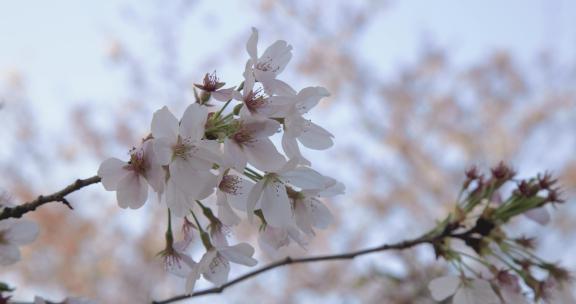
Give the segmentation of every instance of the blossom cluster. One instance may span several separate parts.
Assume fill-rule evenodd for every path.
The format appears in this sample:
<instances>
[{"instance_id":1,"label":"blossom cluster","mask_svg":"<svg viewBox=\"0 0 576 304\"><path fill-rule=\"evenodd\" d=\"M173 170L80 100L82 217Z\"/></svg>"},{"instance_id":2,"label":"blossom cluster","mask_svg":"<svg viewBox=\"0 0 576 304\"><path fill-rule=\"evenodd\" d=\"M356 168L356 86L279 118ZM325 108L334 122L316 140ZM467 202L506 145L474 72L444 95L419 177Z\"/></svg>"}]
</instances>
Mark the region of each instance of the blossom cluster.
<instances>
[{"instance_id":1,"label":"blossom cluster","mask_svg":"<svg viewBox=\"0 0 576 304\"><path fill-rule=\"evenodd\" d=\"M243 71L243 82L237 87L226 88L214 73L206 74L201 84L197 84L196 102L188 106L179 118L166 105L155 112L151 124L151 132L139 146L132 148L128 161L112 158L103 161L98 172L105 190L115 191L119 207L135 209L142 207L148 200L150 189L168 210L168 228L166 234L166 248L161 252L167 267L172 273L186 278L187 292L192 293L196 282L201 276L219 286L227 282L231 263L253 266L258 263L253 256L255 248L246 243L230 245L227 238L229 230L244 219L260 228L259 244L263 250L272 254L293 241L304 247L308 238L315 235L315 229L325 228L333 221L329 210L319 198L333 196L344 192L344 186L333 178L323 175L311 168L311 162L301 154L301 146L316 150L324 150L333 146L333 135L306 117L307 113L329 94L324 87L307 87L297 91L278 78L292 57L292 47L282 40L276 41L260 55L257 48L258 32L254 28L245 48L249 56ZM187 252L194 233L198 234L206 252L197 261ZM175 241L172 231L172 217L182 219L185 239ZM272 140L280 132L282 153ZM212 104L222 102L219 108Z\"/></svg>"},{"instance_id":2,"label":"blossom cluster","mask_svg":"<svg viewBox=\"0 0 576 304\"><path fill-rule=\"evenodd\" d=\"M526 179L517 179L515 171L505 164L501 163L492 169L488 177L482 174L474 167L466 171L466 179L462 187L460 199L455 209L433 232L443 236L433 245L437 256L443 258L456 268L458 275L440 277L431 281L429 287L432 297L439 302L451 296L454 304L489 303L529 303L541 301L545 303L574 303L576 299L572 298L569 285L572 278L569 272L560 266L546 261L534 254L537 239L530 237L509 235L503 227L514 217L523 215L541 225L547 224L550 218L546 206L563 203L556 180L548 173L542 174Z\"/></svg>"}]
</instances>

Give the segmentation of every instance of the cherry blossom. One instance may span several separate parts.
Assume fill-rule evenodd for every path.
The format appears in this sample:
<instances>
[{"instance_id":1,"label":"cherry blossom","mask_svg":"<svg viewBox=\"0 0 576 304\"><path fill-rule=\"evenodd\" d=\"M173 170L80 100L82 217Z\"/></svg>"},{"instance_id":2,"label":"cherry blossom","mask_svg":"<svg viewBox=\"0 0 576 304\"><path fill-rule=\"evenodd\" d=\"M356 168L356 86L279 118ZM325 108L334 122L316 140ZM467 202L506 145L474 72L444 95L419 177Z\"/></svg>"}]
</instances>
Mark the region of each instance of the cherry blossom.
<instances>
[{"instance_id":1,"label":"cherry blossom","mask_svg":"<svg viewBox=\"0 0 576 304\"><path fill-rule=\"evenodd\" d=\"M308 87L300 91L297 95L285 96L276 96L271 98L271 102L275 103L280 110L276 110L277 116L284 118L284 131L282 139L282 144L284 151L289 158L297 158L301 160L303 164L309 165L311 163L302 156L298 143L299 142L306 147L315 150L324 150L330 148L333 144L333 135L322 127L303 117L304 114L317 105L321 99L330 95L324 87Z\"/></svg>"},{"instance_id":2,"label":"cherry blossom","mask_svg":"<svg viewBox=\"0 0 576 304\"><path fill-rule=\"evenodd\" d=\"M308 244L308 242L303 234L294 226L277 228L272 226L266 225L260 232L258 239L258 242L261 249L269 256L276 259L280 258L279 249L290 245L292 241L296 242L300 247L305 248Z\"/></svg>"},{"instance_id":3,"label":"cherry blossom","mask_svg":"<svg viewBox=\"0 0 576 304\"><path fill-rule=\"evenodd\" d=\"M292 57L292 47L282 40L278 40L268 47L259 58L257 49L258 37L258 30L252 27L252 33L247 43L246 48L250 58L249 64L253 67L254 78L263 85L266 93L270 94L282 92L293 92L294 90L286 83L276 78L284 69Z\"/></svg>"},{"instance_id":4,"label":"cherry blossom","mask_svg":"<svg viewBox=\"0 0 576 304\"><path fill-rule=\"evenodd\" d=\"M253 247L246 243L242 243L232 246L219 246L210 248L203 256L198 264L194 265L187 278L186 286L187 292L192 293L196 281L200 278L200 274L207 280L217 285L221 285L227 282L230 269L230 262L250 266L254 266L258 263L253 257L254 251Z\"/></svg>"},{"instance_id":5,"label":"cherry blossom","mask_svg":"<svg viewBox=\"0 0 576 304\"><path fill-rule=\"evenodd\" d=\"M165 107L155 112L152 122L152 134L155 138L154 147L159 163L169 168L169 176L166 183L165 201L174 214L180 217L186 215L188 209L193 208L193 200L206 198L213 193L216 185L216 176L210 171L214 163L220 162L218 143L203 139L205 126L208 114L206 108L196 104L191 104L184 112L182 119L179 123L175 116Z\"/></svg>"},{"instance_id":6,"label":"cherry blossom","mask_svg":"<svg viewBox=\"0 0 576 304\"><path fill-rule=\"evenodd\" d=\"M295 187L301 190L307 190L322 189L325 185L324 176L310 168L297 165L297 161L292 160L280 169L274 172L269 172L254 186L249 195L247 203L247 214L250 221L253 216L253 212L257 206L260 206L267 224L276 227L287 227L293 224L293 212L287 191L287 187Z\"/></svg>"},{"instance_id":7,"label":"cherry blossom","mask_svg":"<svg viewBox=\"0 0 576 304\"><path fill-rule=\"evenodd\" d=\"M110 158L104 161L99 167L98 174L102 179L102 183L105 189L109 191L116 191L118 203L121 208L126 208L137 209L143 206L148 197L148 185L150 185L155 192L162 193L164 189L165 171L157 161L153 148L153 140L147 140L139 147L133 149L130 153L130 159L127 163L116 158Z\"/></svg>"},{"instance_id":8,"label":"cherry blossom","mask_svg":"<svg viewBox=\"0 0 576 304\"><path fill-rule=\"evenodd\" d=\"M224 82L220 82L215 72L211 74L210 73L206 73L202 84L194 84L194 86L210 94L210 96L219 101L227 101L233 98L235 91L234 87L223 89L222 88L225 84Z\"/></svg>"},{"instance_id":9,"label":"cherry blossom","mask_svg":"<svg viewBox=\"0 0 576 304\"><path fill-rule=\"evenodd\" d=\"M1 221L0 222L0 265L8 265L13 264L19 261L21 257L20 253L19 246L28 244L32 242L37 238L39 231L37 224L27 220L6 219Z\"/></svg>"}]
</instances>

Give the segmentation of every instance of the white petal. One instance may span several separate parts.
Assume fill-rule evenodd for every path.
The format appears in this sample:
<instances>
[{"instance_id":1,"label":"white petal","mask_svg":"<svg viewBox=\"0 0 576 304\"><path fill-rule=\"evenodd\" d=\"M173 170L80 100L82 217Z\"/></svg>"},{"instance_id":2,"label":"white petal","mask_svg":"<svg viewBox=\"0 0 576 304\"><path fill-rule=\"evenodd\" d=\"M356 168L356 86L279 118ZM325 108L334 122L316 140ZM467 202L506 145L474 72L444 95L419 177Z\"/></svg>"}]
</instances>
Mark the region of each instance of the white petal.
<instances>
[{"instance_id":1,"label":"white petal","mask_svg":"<svg viewBox=\"0 0 576 304\"><path fill-rule=\"evenodd\" d=\"M454 296L453 301L454 304L500 304L501 302L497 295L495 293L490 285L490 283L484 280L475 279L471 282L471 286L464 285L460 287Z\"/></svg>"},{"instance_id":2,"label":"white petal","mask_svg":"<svg viewBox=\"0 0 576 304\"><path fill-rule=\"evenodd\" d=\"M460 278L453 276L444 276L433 279L429 284L428 287L431 293L433 299L437 301L442 301L455 293L458 288L460 284Z\"/></svg>"},{"instance_id":3,"label":"white petal","mask_svg":"<svg viewBox=\"0 0 576 304\"><path fill-rule=\"evenodd\" d=\"M243 172L247 162L247 158L244 152L238 144L232 140L226 139L224 143L224 156L225 166L229 166L234 168L239 172Z\"/></svg>"},{"instance_id":4,"label":"white petal","mask_svg":"<svg viewBox=\"0 0 576 304\"><path fill-rule=\"evenodd\" d=\"M525 213L525 216L541 225L546 225L550 220L550 216L548 212L545 207L540 207L542 208L532 209Z\"/></svg>"},{"instance_id":5,"label":"white petal","mask_svg":"<svg viewBox=\"0 0 576 304\"><path fill-rule=\"evenodd\" d=\"M265 93L269 95L274 95L275 92L273 91L274 87L274 82L276 75L275 73L268 71L264 71L256 69L254 71L253 69L254 75L256 80L261 83L264 88Z\"/></svg>"},{"instance_id":6,"label":"white petal","mask_svg":"<svg viewBox=\"0 0 576 304\"><path fill-rule=\"evenodd\" d=\"M203 276L209 281L219 286L227 282L230 269L230 265L228 260L219 254L217 254L203 271Z\"/></svg>"},{"instance_id":7,"label":"white petal","mask_svg":"<svg viewBox=\"0 0 576 304\"><path fill-rule=\"evenodd\" d=\"M200 171L195 169L192 165L190 161L180 159L176 159L169 165L170 175L170 179L185 193L193 199L203 199L212 194L216 185L217 176L216 176L208 171Z\"/></svg>"},{"instance_id":8,"label":"white petal","mask_svg":"<svg viewBox=\"0 0 576 304\"><path fill-rule=\"evenodd\" d=\"M254 221L253 220L254 212L256 206L260 199L262 195L266 180L265 181L264 179L255 184L255 185L250 192L247 199L246 207L247 217L250 222Z\"/></svg>"},{"instance_id":9,"label":"white petal","mask_svg":"<svg viewBox=\"0 0 576 304\"><path fill-rule=\"evenodd\" d=\"M116 158L109 158L102 163L99 168L97 173L101 178L102 184L106 190L111 191L117 190L118 185L119 181L127 175L129 171L123 168L128 164Z\"/></svg>"},{"instance_id":10,"label":"white petal","mask_svg":"<svg viewBox=\"0 0 576 304\"><path fill-rule=\"evenodd\" d=\"M188 138L194 141L199 140L204 136L204 131L208 113L206 108L196 103L194 103L189 105L186 109L184 113L181 121L179 130L180 134L183 138Z\"/></svg>"},{"instance_id":11,"label":"white petal","mask_svg":"<svg viewBox=\"0 0 576 304\"><path fill-rule=\"evenodd\" d=\"M152 188L158 193L163 192L166 178L165 170L157 160L153 148L154 144L148 141L144 148L144 154L145 160L148 165L144 174L144 176Z\"/></svg>"},{"instance_id":12,"label":"white petal","mask_svg":"<svg viewBox=\"0 0 576 304\"><path fill-rule=\"evenodd\" d=\"M254 248L250 245L246 243L241 243L239 244L219 249L219 252L231 262L248 266L254 266L257 264L257 260L252 257L254 253Z\"/></svg>"},{"instance_id":13,"label":"white petal","mask_svg":"<svg viewBox=\"0 0 576 304\"><path fill-rule=\"evenodd\" d=\"M19 261L20 259L20 252L17 246L11 245L4 245L0 244L0 265L4 266L13 264Z\"/></svg>"},{"instance_id":14,"label":"white petal","mask_svg":"<svg viewBox=\"0 0 576 304\"><path fill-rule=\"evenodd\" d=\"M236 94L236 90L233 88L229 88L225 89L221 89L214 92L212 92L211 96L215 99L219 101L223 101L224 102L233 99L234 95Z\"/></svg>"},{"instance_id":15,"label":"white petal","mask_svg":"<svg viewBox=\"0 0 576 304\"><path fill-rule=\"evenodd\" d=\"M261 208L267 223L274 227L286 227L292 224L292 211L284 184L276 180L272 180L267 183L263 190L262 197Z\"/></svg>"},{"instance_id":16,"label":"white petal","mask_svg":"<svg viewBox=\"0 0 576 304\"><path fill-rule=\"evenodd\" d=\"M295 223L300 230L310 236L314 236L315 234L312 227L312 222L311 215L306 204L301 200L300 200L295 203L294 214Z\"/></svg>"},{"instance_id":17,"label":"white petal","mask_svg":"<svg viewBox=\"0 0 576 304\"><path fill-rule=\"evenodd\" d=\"M178 131L178 120L170 111L165 105L164 107L154 113L151 126L152 134L156 139L163 137L175 142L177 137Z\"/></svg>"},{"instance_id":18,"label":"white petal","mask_svg":"<svg viewBox=\"0 0 576 304\"><path fill-rule=\"evenodd\" d=\"M282 145L284 152L288 157L290 159L294 159L298 160L299 164L310 166L311 164L301 153L299 148L298 143L294 137L288 136L286 132L283 134L282 141Z\"/></svg>"},{"instance_id":19,"label":"white petal","mask_svg":"<svg viewBox=\"0 0 576 304\"><path fill-rule=\"evenodd\" d=\"M252 29L252 33L250 37L247 42L246 47L247 52L255 64L257 60L257 49L258 37L258 33L257 29L253 27Z\"/></svg>"},{"instance_id":20,"label":"white petal","mask_svg":"<svg viewBox=\"0 0 576 304\"><path fill-rule=\"evenodd\" d=\"M171 162L173 154L173 150L172 148L176 141L171 141L173 140L165 137L160 138L156 138L153 143L153 147L156 160L160 165L167 165Z\"/></svg>"},{"instance_id":21,"label":"white petal","mask_svg":"<svg viewBox=\"0 0 576 304\"><path fill-rule=\"evenodd\" d=\"M271 119L255 118L248 118L242 120L243 128L245 130L249 133L256 138L264 138L269 137L277 133L281 126L277 121Z\"/></svg>"},{"instance_id":22,"label":"white petal","mask_svg":"<svg viewBox=\"0 0 576 304\"><path fill-rule=\"evenodd\" d=\"M195 285L197 281L200 277L200 270L201 272L200 266L197 264L191 268L191 270L188 275L186 281L186 291L188 294L192 294L194 290Z\"/></svg>"},{"instance_id":23,"label":"white petal","mask_svg":"<svg viewBox=\"0 0 576 304\"><path fill-rule=\"evenodd\" d=\"M126 208L137 209L143 206L147 199L148 193L148 186L144 178L138 174L132 173L125 176L119 183L117 191L117 199L118 203L121 208Z\"/></svg>"},{"instance_id":24,"label":"white petal","mask_svg":"<svg viewBox=\"0 0 576 304\"><path fill-rule=\"evenodd\" d=\"M5 236L12 244L21 245L27 244L33 242L37 237L39 232L39 228L37 224L31 221L25 220L16 220L10 228Z\"/></svg>"},{"instance_id":25,"label":"white petal","mask_svg":"<svg viewBox=\"0 0 576 304\"><path fill-rule=\"evenodd\" d=\"M194 151L193 156L208 162L209 166L207 169L211 169L213 164L220 164L222 161L220 145L217 141L207 140L201 140L196 142Z\"/></svg>"},{"instance_id":26,"label":"white petal","mask_svg":"<svg viewBox=\"0 0 576 304\"><path fill-rule=\"evenodd\" d=\"M283 173L281 175L282 180L293 185L302 189L325 189L325 177L319 173L312 169L307 167L298 167L294 169Z\"/></svg>"},{"instance_id":27,"label":"white petal","mask_svg":"<svg viewBox=\"0 0 576 304\"><path fill-rule=\"evenodd\" d=\"M333 135L321 127L309 121L307 121L302 132L298 137L298 139L302 144L308 148L318 150L324 150L330 148L333 144Z\"/></svg>"},{"instance_id":28,"label":"white petal","mask_svg":"<svg viewBox=\"0 0 576 304\"><path fill-rule=\"evenodd\" d=\"M248 60L246 64L244 74L243 72L244 82L243 88L242 90L243 94L243 98L246 98L252 91L254 87L255 81L254 73L251 66L252 66L252 61Z\"/></svg>"},{"instance_id":29,"label":"white petal","mask_svg":"<svg viewBox=\"0 0 576 304\"><path fill-rule=\"evenodd\" d=\"M229 204L227 200L227 194L220 191L217 191L216 195L217 199L218 213L218 218L222 221L223 225L232 226L239 224L241 220L234 212Z\"/></svg>"},{"instance_id":30,"label":"white petal","mask_svg":"<svg viewBox=\"0 0 576 304\"><path fill-rule=\"evenodd\" d=\"M308 211L311 217L314 227L321 229L325 229L334 222L334 218L329 209L320 201L314 198L310 198L303 201L308 205Z\"/></svg>"},{"instance_id":31,"label":"white petal","mask_svg":"<svg viewBox=\"0 0 576 304\"><path fill-rule=\"evenodd\" d=\"M271 172L275 171L282 167L286 162L286 160L284 156L278 152L276 148L270 139L266 138L262 139L257 139L244 146L244 151L246 154L249 163L258 169Z\"/></svg>"},{"instance_id":32,"label":"white petal","mask_svg":"<svg viewBox=\"0 0 576 304\"><path fill-rule=\"evenodd\" d=\"M283 96L290 95L294 95L297 93L290 85L283 81L276 79L271 79L269 83L270 86L273 93L277 95L285 95Z\"/></svg>"},{"instance_id":33,"label":"white petal","mask_svg":"<svg viewBox=\"0 0 576 304\"><path fill-rule=\"evenodd\" d=\"M292 52L291 54L292 47L282 40L278 40L268 47L259 59L259 62L265 62L270 63L273 72L277 75L281 73L284 69L292 56Z\"/></svg>"},{"instance_id":34,"label":"white petal","mask_svg":"<svg viewBox=\"0 0 576 304\"><path fill-rule=\"evenodd\" d=\"M303 89L298 93L298 97L299 101L297 107L298 111L302 114L307 113L311 109L317 105L321 99L330 95L326 89L322 87L308 87Z\"/></svg>"},{"instance_id":35,"label":"white petal","mask_svg":"<svg viewBox=\"0 0 576 304\"><path fill-rule=\"evenodd\" d=\"M189 210L193 208L193 202L184 191L182 191L173 181L171 177L167 182L166 186L165 199L167 206L176 217L183 217L189 214Z\"/></svg>"},{"instance_id":36,"label":"white petal","mask_svg":"<svg viewBox=\"0 0 576 304\"><path fill-rule=\"evenodd\" d=\"M178 252L180 260L172 262L171 264L166 265L166 270L170 273L182 278L187 278L192 269L196 264L191 257L186 254L182 252Z\"/></svg>"},{"instance_id":37,"label":"white petal","mask_svg":"<svg viewBox=\"0 0 576 304\"><path fill-rule=\"evenodd\" d=\"M245 179L241 177L236 185L237 188L233 194L227 193L228 202L236 209L242 211L246 211L246 207L248 196L254 185L254 183Z\"/></svg>"}]
</instances>

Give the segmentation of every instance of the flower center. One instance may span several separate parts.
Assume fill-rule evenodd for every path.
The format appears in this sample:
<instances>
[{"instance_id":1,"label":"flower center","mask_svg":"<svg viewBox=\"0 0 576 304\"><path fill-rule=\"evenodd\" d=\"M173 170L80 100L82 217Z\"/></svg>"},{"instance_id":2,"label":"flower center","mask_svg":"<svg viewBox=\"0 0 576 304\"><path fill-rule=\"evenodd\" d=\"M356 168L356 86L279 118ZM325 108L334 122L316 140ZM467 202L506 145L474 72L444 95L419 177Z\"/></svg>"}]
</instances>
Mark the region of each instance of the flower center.
<instances>
[{"instance_id":1,"label":"flower center","mask_svg":"<svg viewBox=\"0 0 576 304\"><path fill-rule=\"evenodd\" d=\"M146 171L147 165L146 160L145 160L143 151L140 148L139 150L133 149L131 152L130 156L130 160L128 162L128 168L133 171L137 173L142 174Z\"/></svg>"},{"instance_id":2,"label":"flower center","mask_svg":"<svg viewBox=\"0 0 576 304\"><path fill-rule=\"evenodd\" d=\"M235 142L242 145L243 144L254 142L254 138L250 132L242 128L240 130L235 133L232 137Z\"/></svg>"},{"instance_id":3,"label":"flower center","mask_svg":"<svg viewBox=\"0 0 576 304\"><path fill-rule=\"evenodd\" d=\"M250 112L253 113L257 112L258 110L268 104L268 100L266 95L262 92L262 89L258 89L252 91L248 94L244 100L244 103Z\"/></svg>"},{"instance_id":4,"label":"flower center","mask_svg":"<svg viewBox=\"0 0 576 304\"><path fill-rule=\"evenodd\" d=\"M223 192L236 195L240 193L239 192L240 177L232 175L225 175L219 185L219 189Z\"/></svg>"},{"instance_id":5,"label":"flower center","mask_svg":"<svg viewBox=\"0 0 576 304\"><path fill-rule=\"evenodd\" d=\"M180 158L186 160L189 158L195 149L195 147L189 140L178 137L178 141L177 142L172 148L173 154L173 158Z\"/></svg>"},{"instance_id":6,"label":"flower center","mask_svg":"<svg viewBox=\"0 0 576 304\"><path fill-rule=\"evenodd\" d=\"M267 72L269 71L275 73L279 70L280 67L278 66L274 66L272 63L272 59L270 58L265 58L267 59L262 59L257 63L255 67L259 70L262 71Z\"/></svg>"}]
</instances>

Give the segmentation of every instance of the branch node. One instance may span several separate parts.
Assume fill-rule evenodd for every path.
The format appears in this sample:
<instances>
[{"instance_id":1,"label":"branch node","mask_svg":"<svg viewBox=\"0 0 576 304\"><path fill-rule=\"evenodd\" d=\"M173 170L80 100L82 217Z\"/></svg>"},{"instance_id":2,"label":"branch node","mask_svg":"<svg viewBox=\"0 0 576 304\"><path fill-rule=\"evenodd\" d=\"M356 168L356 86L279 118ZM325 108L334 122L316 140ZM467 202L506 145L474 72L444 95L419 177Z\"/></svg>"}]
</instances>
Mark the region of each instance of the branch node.
<instances>
[{"instance_id":1,"label":"branch node","mask_svg":"<svg viewBox=\"0 0 576 304\"><path fill-rule=\"evenodd\" d=\"M59 201L61 202L71 210L74 210L73 206L70 203L66 198L63 198Z\"/></svg>"}]
</instances>

